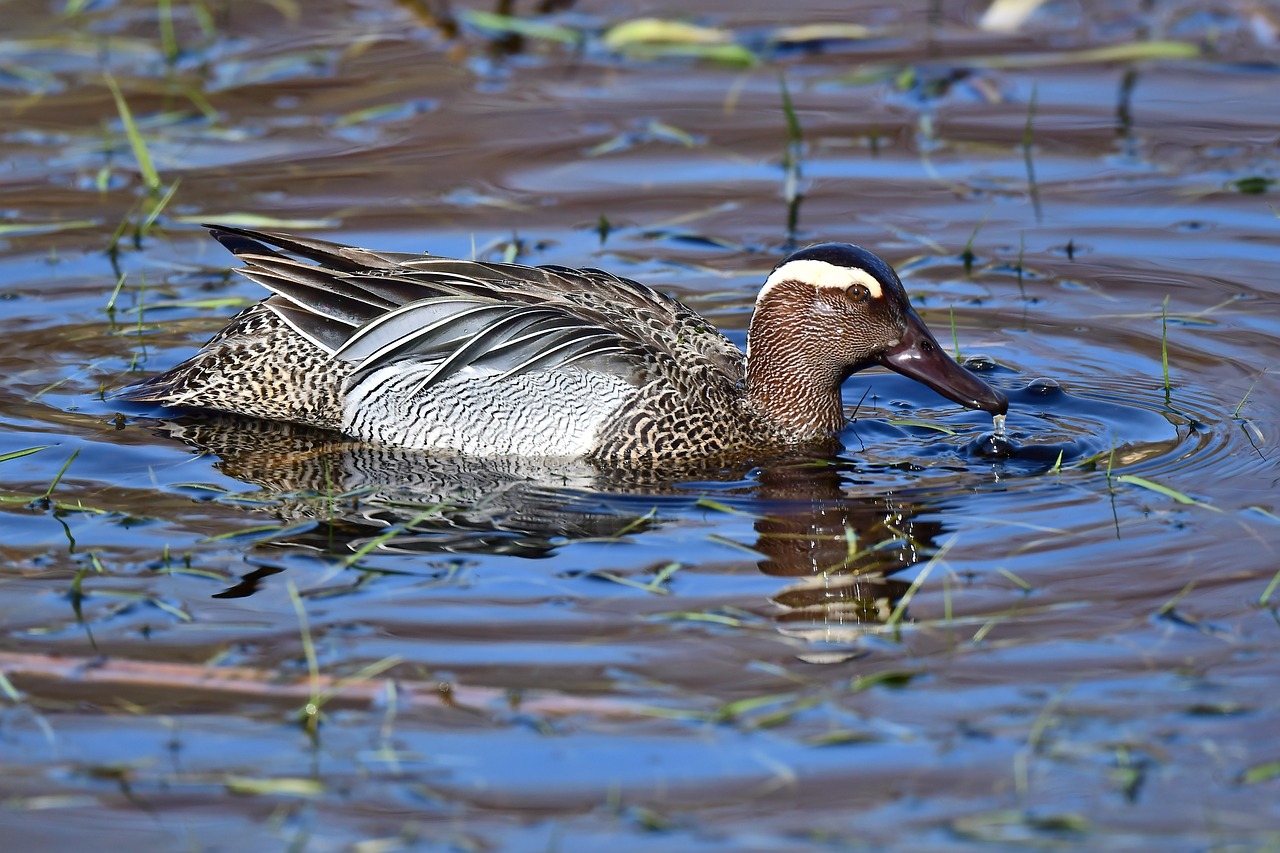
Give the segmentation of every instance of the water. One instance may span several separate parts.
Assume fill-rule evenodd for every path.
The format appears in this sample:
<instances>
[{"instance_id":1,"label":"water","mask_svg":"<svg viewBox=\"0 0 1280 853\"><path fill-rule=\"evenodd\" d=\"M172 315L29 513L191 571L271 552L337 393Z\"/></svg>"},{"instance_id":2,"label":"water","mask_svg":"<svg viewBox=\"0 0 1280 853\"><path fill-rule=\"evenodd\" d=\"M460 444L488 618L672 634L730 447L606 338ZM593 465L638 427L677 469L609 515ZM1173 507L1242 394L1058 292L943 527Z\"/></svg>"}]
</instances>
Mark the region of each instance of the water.
<instances>
[{"instance_id":1,"label":"water","mask_svg":"<svg viewBox=\"0 0 1280 853\"><path fill-rule=\"evenodd\" d=\"M278 849L396 849L600 850L961 850L1055 845L1094 850L1270 849L1280 822L1276 774L1280 445L1280 260L1274 212L1274 14L1246 4L1208 14L1192 3L1092 5L1087 21L1052 3L1017 36L978 33L971 8L859 4L853 17L877 30L874 40L769 47L780 26L847 17L846 6L742 4L700 22L727 28L762 58L752 70L684 59L617 57L597 34L635 9L580 5L544 19L591 33L585 47L487 36L472 19L456 43L406 6L319 7L296 19L235 3L215 10L208 36L186 6L176 10L180 57L168 72L149 4L124 2L75 15L50 36L47 10L8 9L0 221L0 461L3 535L0 736L7 845L15 849ZM177 363L261 292L194 223L268 214L290 228L373 248L600 267L674 291L742 344L756 288L788 246L782 69L803 131L796 242L849 239L890 258L939 341L1011 399L1007 421L994 424L893 373L867 372L848 381L842 452L766 458L668 477L440 458L272 425L123 408L103 394ZM155 231L112 258L102 251L139 199L139 179L100 71L119 79L167 188L182 178ZM1156 36L1216 46L1204 57L1123 62L1064 59L1062 53ZM1033 91L1033 198L1022 146ZM309 735L297 713L319 697L324 721ZM685 18L687 9L657 6L642 13Z\"/></svg>"}]
</instances>

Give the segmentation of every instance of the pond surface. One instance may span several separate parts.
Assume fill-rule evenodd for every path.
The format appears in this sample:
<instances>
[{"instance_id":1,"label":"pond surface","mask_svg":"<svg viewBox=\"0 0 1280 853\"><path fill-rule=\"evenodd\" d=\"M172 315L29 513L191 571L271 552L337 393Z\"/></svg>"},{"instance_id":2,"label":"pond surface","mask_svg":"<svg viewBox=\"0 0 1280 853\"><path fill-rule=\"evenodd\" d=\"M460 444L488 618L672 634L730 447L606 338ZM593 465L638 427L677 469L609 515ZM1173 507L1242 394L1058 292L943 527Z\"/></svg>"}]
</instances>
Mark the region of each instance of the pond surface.
<instances>
[{"instance_id":1,"label":"pond surface","mask_svg":"<svg viewBox=\"0 0 1280 853\"><path fill-rule=\"evenodd\" d=\"M624 851L1087 849L1196 851L1280 849L1280 122L1280 12L1264 3L1049 4L1001 32L979 3L738 3L658 42L634 43L614 26L646 17L690 21L678 3L549 3L514 22L485 10L378 1L319 4L122 2L8 5L0 46L0 526L0 766L6 849ZM677 294L742 344L756 288L789 246L836 238L871 247L894 263L937 338L1009 395L1011 453L992 453L991 422L895 374L861 373L846 383L845 451L670 478L431 457L273 425L122 407L109 393L180 362L261 289L227 272L231 261L198 222L274 227L380 249L606 268ZM126 101L150 165L141 168L106 74Z\"/></svg>"}]
</instances>

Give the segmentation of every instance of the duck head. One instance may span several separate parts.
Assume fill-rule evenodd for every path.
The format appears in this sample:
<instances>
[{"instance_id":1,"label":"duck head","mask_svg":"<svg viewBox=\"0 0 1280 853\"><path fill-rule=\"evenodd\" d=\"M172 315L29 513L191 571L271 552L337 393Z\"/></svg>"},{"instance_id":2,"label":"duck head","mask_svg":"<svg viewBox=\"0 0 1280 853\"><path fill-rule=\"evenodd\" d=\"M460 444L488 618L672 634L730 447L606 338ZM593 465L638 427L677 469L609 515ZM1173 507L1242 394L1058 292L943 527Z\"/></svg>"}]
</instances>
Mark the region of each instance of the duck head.
<instances>
[{"instance_id":1,"label":"duck head","mask_svg":"<svg viewBox=\"0 0 1280 853\"><path fill-rule=\"evenodd\" d=\"M963 406L1002 415L1008 411L1007 397L958 364L947 355L912 307L897 274L889 264L875 254L852 244L824 243L807 247L788 256L773 270L760 291L748 335L747 392L751 406L782 429L799 437L835 432L844 425L839 386L851 375L868 366L881 365L918 381Z\"/></svg>"}]
</instances>

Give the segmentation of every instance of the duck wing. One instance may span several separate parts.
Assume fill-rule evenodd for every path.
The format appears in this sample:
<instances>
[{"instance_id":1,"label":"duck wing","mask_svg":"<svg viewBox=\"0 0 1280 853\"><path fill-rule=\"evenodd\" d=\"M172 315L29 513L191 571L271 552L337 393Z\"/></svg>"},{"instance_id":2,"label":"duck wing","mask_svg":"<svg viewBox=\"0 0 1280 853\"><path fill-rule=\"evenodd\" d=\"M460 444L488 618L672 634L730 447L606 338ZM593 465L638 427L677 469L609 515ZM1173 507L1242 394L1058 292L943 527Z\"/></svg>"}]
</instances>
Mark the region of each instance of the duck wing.
<instances>
[{"instance_id":1,"label":"duck wing","mask_svg":"<svg viewBox=\"0 0 1280 853\"><path fill-rule=\"evenodd\" d=\"M656 361L667 361L685 372L737 386L743 376L743 354L709 322L676 300L639 283L600 270L476 262L401 253L381 253L287 234L209 225L212 234L247 265L238 271L273 292L265 304L298 333L339 359L353 363L360 375L405 358L436 363L419 385L423 389L471 365L495 368L504 376L574 364L600 369L646 372Z\"/></svg>"}]
</instances>

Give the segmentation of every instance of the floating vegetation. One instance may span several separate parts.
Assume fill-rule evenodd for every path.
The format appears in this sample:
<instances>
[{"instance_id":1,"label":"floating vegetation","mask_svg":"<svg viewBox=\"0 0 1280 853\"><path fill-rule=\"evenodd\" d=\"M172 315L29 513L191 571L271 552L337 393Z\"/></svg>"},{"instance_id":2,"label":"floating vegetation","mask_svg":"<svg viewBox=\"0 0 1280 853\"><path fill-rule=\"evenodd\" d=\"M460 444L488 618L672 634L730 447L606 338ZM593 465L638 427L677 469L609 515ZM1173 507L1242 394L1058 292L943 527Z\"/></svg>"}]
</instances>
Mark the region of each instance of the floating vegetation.
<instances>
[{"instance_id":1,"label":"floating vegetation","mask_svg":"<svg viewBox=\"0 0 1280 853\"><path fill-rule=\"evenodd\" d=\"M746 67L756 64L758 58L751 50L735 42L732 32L715 28L699 26L679 21L645 18L625 22L608 29L603 38L603 45L633 58L644 59L683 57Z\"/></svg>"},{"instance_id":2,"label":"floating vegetation","mask_svg":"<svg viewBox=\"0 0 1280 853\"><path fill-rule=\"evenodd\" d=\"M460 11L459 18L468 25L486 32L520 36L533 39L573 45L581 43L585 37L581 31L568 27L517 16L468 9Z\"/></svg>"},{"instance_id":3,"label":"floating vegetation","mask_svg":"<svg viewBox=\"0 0 1280 853\"><path fill-rule=\"evenodd\" d=\"M1233 181L1232 186L1241 193L1253 195L1258 194L1264 194L1276 183L1276 179L1260 176L1251 176Z\"/></svg>"}]
</instances>

